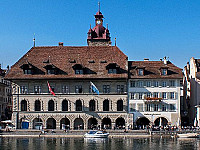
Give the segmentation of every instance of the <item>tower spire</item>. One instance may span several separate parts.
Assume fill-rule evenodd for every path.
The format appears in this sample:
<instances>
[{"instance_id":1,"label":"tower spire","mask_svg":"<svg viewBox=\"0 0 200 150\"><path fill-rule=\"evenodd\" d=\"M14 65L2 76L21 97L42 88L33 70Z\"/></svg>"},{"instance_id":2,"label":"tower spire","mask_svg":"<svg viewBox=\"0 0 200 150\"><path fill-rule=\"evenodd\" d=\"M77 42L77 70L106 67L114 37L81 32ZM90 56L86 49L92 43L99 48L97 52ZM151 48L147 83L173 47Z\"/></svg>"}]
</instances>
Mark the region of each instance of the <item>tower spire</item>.
<instances>
[{"instance_id":1,"label":"tower spire","mask_svg":"<svg viewBox=\"0 0 200 150\"><path fill-rule=\"evenodd\" d=\"M35 47L35 32L34 34L33 43L33 47Z\"/></svg>"},{"instance_id":2,"label":"tower spire","mask_svg":"<svg viewBox=\"0 0 200 150\"><path fill-rule=\"evenodd\" d=\"M99 13L100 11L100 2L98 2L99 11L98 9Z\"/></svg>"}]
</instances>

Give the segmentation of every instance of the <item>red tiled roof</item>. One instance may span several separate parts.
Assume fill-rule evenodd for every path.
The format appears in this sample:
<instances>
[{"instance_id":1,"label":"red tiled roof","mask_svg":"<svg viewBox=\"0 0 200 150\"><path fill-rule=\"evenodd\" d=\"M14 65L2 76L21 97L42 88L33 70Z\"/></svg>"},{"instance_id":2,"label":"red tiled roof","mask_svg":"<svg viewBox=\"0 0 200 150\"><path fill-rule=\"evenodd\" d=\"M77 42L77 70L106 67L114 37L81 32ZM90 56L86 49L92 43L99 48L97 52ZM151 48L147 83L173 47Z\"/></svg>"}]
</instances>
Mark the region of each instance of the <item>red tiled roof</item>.
<instances>
[{"instance_id":1,"label":"red tiled roof","mask_svg":"<svg viewBox=\"0 0 200 150\"><path fill-rule=\"evenodd\" d=\"M128 58L118 47L114 46L84 46L80 47L60 46L53 46L51 47L33 47L21 58L11 67L11 69L6 76L6 79L49 79L80 78L128 78L127 71L127 64ZM32 65L44 74L38 74L30 75L24 74L23 70L21 67L23 64L27 64L27 62ZM79 75L75 74L75 72L72 67L76 64L80 64L94 73L90 74ZM111 63L115 63L119 66L121 70L124 70L124 72L119 74L108 74L108 70L106 70L106 66ZM54 66L66 74L50 75L46 74L46 69L44 68L48 63ZM103 63L101 61L107 61Z\"/></svg>"},{"instance_id":2,"label":"red tiled roof","mask_svg":"<svg viewBox=\"0 0 200 150\"><path fill-rule=\"evenodd\" d=\"M182 69L176 66L169 61L168 62L166 66L163 61L129 61L129 77L132 78L158 78L156 79L163 78L177 78L182 79L183 75L182 73ZM141 68L143 67L144 69L144 75L142 76L138 75L137 70L137 68ZM161 75L161 68L167 68L168 70L168 74L166 75Z\"/></svg>"}]
</instances>

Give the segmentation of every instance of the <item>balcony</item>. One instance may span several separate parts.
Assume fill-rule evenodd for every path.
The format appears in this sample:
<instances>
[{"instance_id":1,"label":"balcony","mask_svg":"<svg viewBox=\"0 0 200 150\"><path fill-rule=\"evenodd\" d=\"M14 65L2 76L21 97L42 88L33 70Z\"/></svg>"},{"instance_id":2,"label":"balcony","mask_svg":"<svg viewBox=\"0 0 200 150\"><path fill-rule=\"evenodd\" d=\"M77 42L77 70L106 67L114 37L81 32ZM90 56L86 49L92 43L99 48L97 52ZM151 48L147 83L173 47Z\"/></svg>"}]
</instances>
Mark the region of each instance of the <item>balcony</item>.
<instances>
[{"instance_id":1,"label":"balcony","mask_svg":"<svg viewBox=\"0 0 200 150\"><path fill-rule=\"evenodd\" d=\"M158 102L156 103L162 102L163 98L151 97L146 97L144 100L144 102L149 103L154 102Z\"/></svg>"}]
</instances>

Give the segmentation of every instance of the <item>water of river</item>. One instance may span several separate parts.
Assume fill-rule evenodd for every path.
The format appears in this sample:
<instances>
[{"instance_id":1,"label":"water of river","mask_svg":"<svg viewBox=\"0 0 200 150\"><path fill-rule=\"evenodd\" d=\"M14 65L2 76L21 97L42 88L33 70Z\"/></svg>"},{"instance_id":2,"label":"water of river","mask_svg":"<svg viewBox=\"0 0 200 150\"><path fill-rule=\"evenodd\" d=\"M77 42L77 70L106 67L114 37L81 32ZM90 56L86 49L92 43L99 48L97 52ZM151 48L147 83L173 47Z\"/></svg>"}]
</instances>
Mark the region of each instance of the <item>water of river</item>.
<instances>
[{"instance_id":1,"label":"water of river","mask_svg":"<svg viewBox=\"0 0 200 150\"><path fill-rule=\"evenodd\" d=\"M199 150L200 148L200 139L183 139L163 138L124 138L102 139L94 139L72 138L0 138L0 150L55 150Z\"/></svg>"}]
</instances>

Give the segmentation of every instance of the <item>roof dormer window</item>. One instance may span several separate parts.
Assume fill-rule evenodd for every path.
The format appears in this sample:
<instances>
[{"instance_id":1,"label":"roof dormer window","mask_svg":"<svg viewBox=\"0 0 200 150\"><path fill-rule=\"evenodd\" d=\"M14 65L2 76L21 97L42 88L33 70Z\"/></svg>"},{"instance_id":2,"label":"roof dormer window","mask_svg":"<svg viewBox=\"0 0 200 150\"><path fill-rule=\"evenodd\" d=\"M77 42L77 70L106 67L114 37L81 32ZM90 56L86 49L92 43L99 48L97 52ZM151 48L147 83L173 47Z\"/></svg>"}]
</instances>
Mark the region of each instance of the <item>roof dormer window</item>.
<instances>
[{"instance_id":1,"label":"roof dormer window","mask_svg":"<svg viewBox=\"0 0 200 150\"><path fill-rule=\"evenodd\" d=\"M109 70L108 68L108 73L111 74L116 74L117 72L116 68L112 69L111 67Z\"/></svg>"},{"instance_id":2,"label":"roof dormer window","mask_svg":"<svg viewBox=\"0 0 200 150\"><path fill-rule=\"evenodd\" d=\"M77 74L84 74L84 69L82 65L80 64L76 64L72 67L74 70L76 75Z\"/></svg>"},{"instance_id":3,"label":"roof dormer window","mask_svg":"<svg viewBox=\"0 0 200 150\"><path fill-rule=\"evenodd\" d=\"M107 65L106 68L108 70L108 74L117 74L119 69L119 66L115 63L111 63Z\"/></svg>"},{"instance_id":4,"label":"roof dormer window","mask_svg":"<svg viewBox=\"0 0 200 150\"><path fill-rule=\"evenodd\" d=\"M143 76L144 74L144 69L138 69L138 74L139 76Z\"/></svg>"},{"instance_id":5,"label":"roof dormer window","mask_svg":"<svg viewBox=\"0 0 200 150\"><path fill-rule=\"evenodd\" d=\"M161 75L167 75L167 70L168 69L165 68L161 69Z\"/></svg>"},{"instance_id":6,"label":"roof dormer window","mask_svg":"<svg viewBox=\"0 0 200 150\"><path fill-rule=\"evenodd\" d=\"M23 64L20 68L22 68L25 75L26 74L33 74L33 68L28 62L27 64Z\"/></svg>"},{"instance_id":7,"label":"roof dormer window","mask_svg":"<svg viewBox=\"0 0 200 150\"><path fill-rule=\"evenodd\" d=\"M47 74L51 75L56 74L56 67L54 65L50 64L51 65L47 65L43 68L45 68L47 72Z\"/></svg>"}]
</instances>

